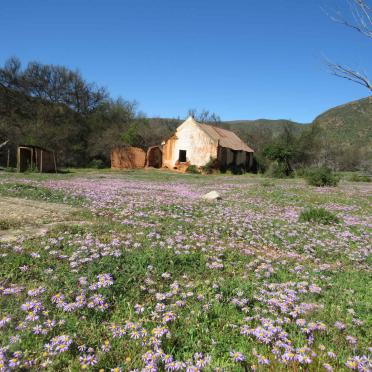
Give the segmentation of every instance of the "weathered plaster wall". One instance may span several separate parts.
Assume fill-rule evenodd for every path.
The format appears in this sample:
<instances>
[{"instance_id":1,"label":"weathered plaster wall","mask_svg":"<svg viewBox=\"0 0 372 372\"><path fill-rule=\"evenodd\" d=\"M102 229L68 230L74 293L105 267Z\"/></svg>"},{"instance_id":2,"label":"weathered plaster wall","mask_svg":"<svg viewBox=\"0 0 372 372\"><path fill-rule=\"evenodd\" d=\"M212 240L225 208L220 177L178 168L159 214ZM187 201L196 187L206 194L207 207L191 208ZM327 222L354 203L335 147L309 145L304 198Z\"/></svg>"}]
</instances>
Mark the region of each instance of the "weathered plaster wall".
<instances>
[{"instance_id":1,"label":"weathered plaster wall","mask_svg":"<svg viewBox=\"0 0 372 372\"><path fill-rule=\"evenodd\" d=\"M170 138L163 147L163 166L170 168L174 167L179 158L179 150L186 150L186 159L190 164L198 166L203 166L209 161L211 157L217 158L217 151L218 143L210 138L204 131L191 121L187 120L178 128L174 138Z\"/></svg>"},{"instance_id":2,"label":"weathered plaster wall","mask_svg":"<svg viewBox=\"0 0 372 372\"><path fill-rule=\"evenodd\" d=\"M146 160L146 155L145 151L140 148L132 147L119 147L112 150L111 155L111 169L144 168Z\"/></svg>"}]
</instances>

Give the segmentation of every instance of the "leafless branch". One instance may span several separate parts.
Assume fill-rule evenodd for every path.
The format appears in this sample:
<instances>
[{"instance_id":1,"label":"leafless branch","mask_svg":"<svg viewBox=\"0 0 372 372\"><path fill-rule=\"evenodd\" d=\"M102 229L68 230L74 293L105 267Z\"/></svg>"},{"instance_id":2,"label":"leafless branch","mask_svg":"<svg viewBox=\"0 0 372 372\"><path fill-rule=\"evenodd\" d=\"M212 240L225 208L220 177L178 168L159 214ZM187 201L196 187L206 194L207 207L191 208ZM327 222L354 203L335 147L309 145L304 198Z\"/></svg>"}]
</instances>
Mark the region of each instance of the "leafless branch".
<instances>
[{"instance_id":1,"label":"leafless branch","mask_svg":"<svg viewBox=\"0 0 372 372\"><path fill-rule=\"evenodd\" d=\"M338 77L343 78L363 86L372 91L372 84L369 80L366 74L361 72L356 71L347 66L345 66L331 62L332 61L327 61L327 63L328 67L332 74Z\"/></svg>"},{"instance_id":2,"label":"leafless branch","mask_svg":"<svg viewBox=\"0 0 372 372\"><path fill-rule=\"evenodd\" d=\"M10 140L6 140L6 141L0 144L0 148L5 146L9 141Z\"/></svg>"},{"instance_id":3,"label":"leafless branch","mask_svg":"<svg viewBox=\"0 0 372 372\"><path fill-rule=\"evenodd\" d=\"M332 15L328 13L329 16L333 21L344 25L355 30L372 39L372 10L371 6L367 4L366 0L349 0L352 16L353 20L349 20L338 11L336 14Z\"/></svg>"},{"instance_id":4,"label":"leafless branch","mask_svg":"<svg viewBox=\"0 0 372 372\"><path fill-rule=\"evenodd\" d=\"M339 11L325 12L331 20L338 23L355 30L371 39L372 39L372 6L367 3L367 0L345 0L349 3L351 14L348 18ZM365 87L372 92L372 85L365 72L359 72L345 65L338 64L327 60L326 63L332 74L336 76L353 82Z\"/></svg>"}]
</instances>

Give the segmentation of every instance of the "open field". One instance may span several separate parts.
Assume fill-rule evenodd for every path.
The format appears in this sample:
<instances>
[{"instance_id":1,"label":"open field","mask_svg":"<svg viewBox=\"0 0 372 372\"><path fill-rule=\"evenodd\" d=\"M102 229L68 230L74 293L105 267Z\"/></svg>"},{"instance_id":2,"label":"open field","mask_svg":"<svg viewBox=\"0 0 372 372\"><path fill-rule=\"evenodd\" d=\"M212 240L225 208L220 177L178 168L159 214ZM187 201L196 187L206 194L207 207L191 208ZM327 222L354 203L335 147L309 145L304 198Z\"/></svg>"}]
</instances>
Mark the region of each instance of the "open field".
<instances>
[{"instance_id":1,"label":"open field","mask_svg":"<svg viewBox=\"0 0 372 372\"><path fill-rule=\"evenodd\" d=\"M226 175L201 176L150 170L116 172L81 171L65 175L0 174L0 332L0 371L12 369L80 370L129 371L183 370L230 371L267 370L272 371L371 370L372 332L371 229L372 225L371 203L372 184L342 181L336 188L318 188L307 186L302 179L273 180L251 175L236 176ZM323 207L337 215L340 223L322 224L297 221L300 213L308 207ZM223 199L217 202L204 202L199 197L212 190L218 191ZM18 239L1 239L2 235Z\"/></svg>"}]
</instances>

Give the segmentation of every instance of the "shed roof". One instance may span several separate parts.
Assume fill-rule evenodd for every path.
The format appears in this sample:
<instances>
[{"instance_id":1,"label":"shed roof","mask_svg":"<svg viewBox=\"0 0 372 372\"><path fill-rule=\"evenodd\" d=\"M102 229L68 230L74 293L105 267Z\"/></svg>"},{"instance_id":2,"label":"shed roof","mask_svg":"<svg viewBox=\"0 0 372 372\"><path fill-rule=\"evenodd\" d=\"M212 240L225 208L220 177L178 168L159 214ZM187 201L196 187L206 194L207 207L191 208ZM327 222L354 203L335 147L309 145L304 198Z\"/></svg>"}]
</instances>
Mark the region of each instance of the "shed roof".
<instances>
[{"instance_id":1,"label":"shed roof","mask_svg":"<svg viewBox=\"0 0 372 372\"><path fill-rule=\"evenodd\" d=\"M51 150L44 148L40 146L34 145L29 145L21 144L17 146L19 147L17 148L31 148L41 150L47 152L53 152L53 150Z\"/></svg>"},{"instance_id":2,"label":"shed roof","mask_svg":"<svg viewBox=\"0 0 372 372\"><path fill-rule=\"evenodd\" d=\"M234 150L240 151L251 152L255 151L252 149L233 132L228 130L198 122L191 117L186 120L191 120L201 128L208 136L214 140L218 141L220 146Z\"/></svg>"}]
</instances>

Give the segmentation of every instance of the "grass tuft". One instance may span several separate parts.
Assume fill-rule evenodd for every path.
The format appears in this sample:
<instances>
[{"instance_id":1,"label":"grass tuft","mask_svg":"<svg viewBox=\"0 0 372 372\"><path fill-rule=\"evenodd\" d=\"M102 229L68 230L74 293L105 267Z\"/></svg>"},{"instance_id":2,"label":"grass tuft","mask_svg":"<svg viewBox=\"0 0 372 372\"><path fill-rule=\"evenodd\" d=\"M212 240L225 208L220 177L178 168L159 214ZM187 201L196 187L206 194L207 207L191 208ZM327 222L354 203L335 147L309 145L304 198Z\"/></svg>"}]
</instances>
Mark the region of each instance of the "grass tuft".
<instances>
[{"instance_id":1,"label":"grass tuft","mask_svg":"<svg viewBox=\"0 0 372 372\"><path fill-rule=\"evenodd\" d=\"M323 208L310 208L305 210L300 214L299 219L300 222L311 222L323 224L327 225L336 223L340 223L340 219L333 213Z\"/></svg>"}]
</instances>

